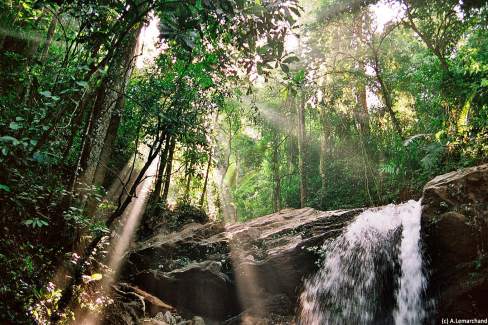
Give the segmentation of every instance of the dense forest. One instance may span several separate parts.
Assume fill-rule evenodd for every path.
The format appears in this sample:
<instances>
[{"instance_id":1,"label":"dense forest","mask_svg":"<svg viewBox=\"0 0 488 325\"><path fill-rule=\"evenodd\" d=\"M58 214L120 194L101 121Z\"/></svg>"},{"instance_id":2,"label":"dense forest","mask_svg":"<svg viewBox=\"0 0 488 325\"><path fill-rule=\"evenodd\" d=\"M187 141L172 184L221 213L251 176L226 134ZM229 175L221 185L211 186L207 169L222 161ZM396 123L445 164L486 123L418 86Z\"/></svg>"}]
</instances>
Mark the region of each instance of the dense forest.
<instances>
[{"instance_id":1,"label":"dense forest","mask_svg":"<svg viewBox=\"0 0 488 325\"><path fill-rule=\"evenodd\" d=\"M0 2L0 206L2 237L0 244L0 323L67 323L84 313L101 313L110 302L105 290L116 278L119 261L108 258L110 250L125 250L134 236L143 236L149 220L162 217L169 227L177 227L182 214L229 223L240 222L287 208L311 207L326 210L382 205L420 197L423 185L435 175L488 161L488 6L482 1L432 0L301 0L205 0L183 1L157 0L82 0L60 1L34 0L5 0Z\"/></svg>"}]
</instances>

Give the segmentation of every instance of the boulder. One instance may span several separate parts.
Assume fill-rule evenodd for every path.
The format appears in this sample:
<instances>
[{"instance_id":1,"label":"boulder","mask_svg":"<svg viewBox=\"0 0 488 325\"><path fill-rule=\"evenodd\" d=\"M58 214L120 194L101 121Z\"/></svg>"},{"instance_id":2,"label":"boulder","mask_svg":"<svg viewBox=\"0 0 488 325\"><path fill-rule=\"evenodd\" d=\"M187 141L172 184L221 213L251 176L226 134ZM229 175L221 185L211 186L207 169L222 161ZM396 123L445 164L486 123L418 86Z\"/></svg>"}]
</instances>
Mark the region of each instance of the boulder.
<instances>
[{"instance_id":1,"label":"boulder","mask_svg":"<svg viewBox=\"0 0 488 325\"><path fill-rule=\"evenodd\" d=\"M229 317L238 312L239 308L235 291L232 284L226 275L213 268L211 262L207 261L206 262L190 264L186 267L170 272L164 272L156 270L150 270L139 272L133 279L134 283L162 299L171 303L177 307L179 312L184 316L197 315L203 315L208 318L221 320Z\"/></svg>"},{"instance_id":2,"label":"boulder","mask_svg":"<svg viewBox=\"0 0 488 325\"><path fill-rule=\"evenodd\" d=\"M424 188L422 202L422 234L424 246L430 268L429 294L436 298L437 312L438 318L463 318L488 317L488 260L487 256L488 242L488 164L483 165L441 175L428 182Z\"/></svg>"},{"instance_id":3,"label":"boulder","mask_svg":"<svg viewBox=\"0 0 488 325\"><path fill-rule=\"evenodd\" d=\"M195 315L203 316L206 324L211 324L234 318L244 323L252 323L254 319L292 319L303 277L315 272L317 256L314 249L321 246L326 240L337 237L343 229L362 209L321 212L310 208L288 209L243 223L227 225L213 222L205 224L193 223L185 225L180 231L170 233L160 232L140 242L128 253L122 274L123 280L133 284L175 307L182 316L188 319Z\"/></svg>"}]
</instances>

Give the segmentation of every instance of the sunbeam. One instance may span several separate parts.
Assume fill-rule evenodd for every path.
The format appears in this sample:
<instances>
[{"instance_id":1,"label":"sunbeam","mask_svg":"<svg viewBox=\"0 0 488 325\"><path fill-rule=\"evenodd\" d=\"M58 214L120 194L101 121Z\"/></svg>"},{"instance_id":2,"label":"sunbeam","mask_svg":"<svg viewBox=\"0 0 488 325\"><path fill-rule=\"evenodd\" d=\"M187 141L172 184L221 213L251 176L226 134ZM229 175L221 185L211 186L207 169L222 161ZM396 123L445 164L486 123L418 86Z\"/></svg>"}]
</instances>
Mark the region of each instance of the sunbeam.
<instances>
[{"instance_id":1,"label":"sunbeam","mask_svg":"<svg viewBox=\"0 0 488 325\"><path fill-rule=\"evenodd\" d=\"M145 173L143 181L140 183L135 196L124 212L119 223L112 232L112 238L109 245L110 249L106 265L110 271L110 274L104 274L102 282L102 295L110 296L113 284L117 281L119 271L123 263L124 257L134 238L134 235L138 227L145 210L154 182L154 176L157 170L158 162L156 158L151 164ZM87 314L80 324L93 325L102 324L98 321L99 315ZM147 159L147 148L143 150L145 159Z\"/></svg>"}]
</instances>

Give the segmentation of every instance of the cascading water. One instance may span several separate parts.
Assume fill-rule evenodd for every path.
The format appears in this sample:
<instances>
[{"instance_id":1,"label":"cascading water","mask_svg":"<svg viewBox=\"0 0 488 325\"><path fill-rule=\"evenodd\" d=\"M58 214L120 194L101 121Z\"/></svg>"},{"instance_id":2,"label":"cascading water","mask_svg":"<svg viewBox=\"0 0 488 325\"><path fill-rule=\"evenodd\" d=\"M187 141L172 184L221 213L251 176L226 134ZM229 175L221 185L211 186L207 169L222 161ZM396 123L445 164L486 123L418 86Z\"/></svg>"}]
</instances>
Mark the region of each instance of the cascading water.
<instances>
[{"instance_id":1,"label":"cascading water","mask_svg":"<svg viewBox=\"0 0 488 325\"><path fill-rule=\"evenodd\" d=\"M420 247L420 219L421 209L420 202L410 201L400 205L389 205L382 208L370 209L362 213L349 225L341 236L324 244L323 249L326 255L321 268L313 277L305 281L304 290L300 297L301 308L298 323L306 325L339 324L386 324L407 325L422 324L426 314L423 299L425 295L426 279L423 271Z\"/></svg>"}]
</instances>

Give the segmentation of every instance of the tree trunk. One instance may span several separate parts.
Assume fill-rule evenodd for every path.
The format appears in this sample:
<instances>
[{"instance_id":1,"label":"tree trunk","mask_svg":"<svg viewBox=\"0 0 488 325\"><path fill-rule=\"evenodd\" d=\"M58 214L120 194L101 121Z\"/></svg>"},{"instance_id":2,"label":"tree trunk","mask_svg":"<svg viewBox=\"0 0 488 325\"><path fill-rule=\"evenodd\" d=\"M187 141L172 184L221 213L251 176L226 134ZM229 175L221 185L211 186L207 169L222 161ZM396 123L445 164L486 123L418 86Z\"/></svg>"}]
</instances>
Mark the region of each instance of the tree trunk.
<instances>
[{"instance_id":1,"label":"tree trunk","mask_svg":"<svg viewBox=\"0 0 488 325\"><path fill-rule=\"evenodd\" d=\"M441 52L438 47L435 46L435 42L419 30L415 23L409 5L406 8L406 13L408 20L406 23L421 39L425 44L439 60L442 68L444 72L448 75L450 75L450 70L449 65L445 56Z\"/></svg>"},{"instance_id":2,"label":"tree trunk","mask_svg":"<svg viewBox=\"0 0 488 325\"><path fill-rule=\"evenodd\" d=\"M212 145L214 139L214 135L215 129L218 123L219 114L219 110L216 110L215 114L213 117L212 125L212 129L210 134L210 138L208 146L208 161L206 170L204 183L201 195L199 202L199 206L202 207L204 206L205 198L207 191L208 183L209 179L210 171L212 167L212 161L214 153L214 148Z\"/></svg>"},{"instance_id":3,"label":"tree trunk","mask_svg":"<svg viewBox=\"0 0 488 325\"><path fill-rule=\"evenodd\" d=\"M166 173L164 185L164 188L162 196L162 202L164 202L164 204L167 204L167 200L169 191L170 183L171 183L172 165L173 159L176 141L176 137L172 137L168 155L168 157L166 169Z\"/></svg>"},{"instance_id":4,"label":"tree trunk","mask_svg":"<svg viewBox=\"0 0 488 325\"><path fill-rule=\"evenodd\" d=\"M193 162L191 161L187 163L186 170L186 182L184 192L184 200L185 202L189 202L190 200L190 188L193 172L192 170L193 166Z\"/></svg>"},{"instance_id":5,"label":"tree trunk","mask_svg":"<svg viewBox=\"0 0 488 325\"><path fill-rule=\"evenodd\" d=\"M370 131L369 118L369 114L367 102L367 92L365 84L361 81L357 83L356 91L356 95L357 101L359 105L358 116L358 120L363 136L369 137ZM363 64L361 64L362 71L365 71L365 68Z\"/></svg>"},{"instance_id":6,"label":"tree trunk","mask_svg":"<svg viewBox=\"0 0 488 325\"><path fill-rule=\"evenodd\" d=\"M166 135L165 143L164 148L160 156L160 160L159 165L156 182L155 185L154 194L153 194L155 199L159 198L161 194L161 192L163 181L163 177L164 173L167 163L168 155L170 144L171 137L170 135Z\"/></svg>"},{"instance_id":7,"label":"tree trunk","mask_svg":"<svg viewBox=\"0 0 488 325\"><path fill-rule=\"evenodd\" d=\"M116 109L111 119L104 142L103 149L100 156L97 168L95 172L94 179L94 184L99 185L103 184L107 173L112 151L117 135L118 128L121 120L121 109ZM124 98L120 96L118 106L123 106Z\"/></svg>"},{"instance_id":8,"label":"tree trunk","mask_svg":"<svg viewBox=\"0 0 488 325\"><path fill-rule=\"evenodd\" d=\"M328 142L330 134L330 131L328 123L325 113L324 108L321 109L320 116L322 127L322 132L320 146L320 156L319 169L321 180L321 208L325 210L327 203L325 197L326 197L328 181L327 168L327 160Z\"/></svg>"},{"instance_id":9,"label":"tree trunk","mask_svg":"<svg viewBox=\"0 0 488 325\"><path fill-rule=\"evenodd\" d=\"M41 62L45 62L48 56L50 46L52 42L55 31L56 30L57 20L56 14L53 14L53 16L51 19L48 29L45 42L44 43L41 54L40 53L39 59Z\"/></svg>"},{"instance_id":10,"label":"tree trunk","mask_svg":"<svg viewBox=\"0 0 488 325\"><path fill-rule=\"evenodd\" d=\"M232 146L233 138L232 129L232 125L230 121L229 124L230 122L227 144L227 152L226 157L224 161L223 171L221 177L220 184L221 190L223 190L225 177L227 173L230 166L230 160L232 153Z\"/></svg>"},{"instance_id":11,"label":"tree trunk","mask_svg":"<svg viewBox=\"0 0 488 325\"><path fill-rule=\"evenodd\" d=\"M385 106L390 117L392 121L393 125L399 136L403 139L403 135L400 123L393 109L393 100L390 91L383 78L379 60L377 53L374 53L374 67L375 75L380 86L381 93L384 100Z\"/></svg>"},{"instance_id":12,"label":"tree trunk","mask_svg":"<svg viewBox=\"0 0 488 325\"><path fill-rule=\"evenodd\" d=\"M81 137L81 146L77 161L76 167L71 174L69 183L70 185L70 192L74 193L78 188L77 184L77 180L80 173L82 164L88 151L86 149L88 146L87 142L89 141L89 131L94 120L93 116L94 112L92 108L87 115L86 120L83 127ZM48 137L47 133L43 135L42 140L47 141ZM96 101L99 93L98 91L93 95L95 96L94 100ZM54 127L54 124L51 126Z\"/></svg>"},{"instance_id":13,"label":"tree trunk","mask_svg":"<svg viewBox=\"0 0 488 325\"><path fill-rule=\"evenodd\" d=\"M62 160L59 167L63 167L67 165L67 161L73 145L74 140L77 134L82 126L83 118L83 112L80 110L76 115L72 123L69 134L67 136L67 143L63 151L62 158Z\"/></svg>"},{"instance_id":14,"label":"tree trunk","mask_svg":"<svg viewBox=\"0 0 488 325\"><path fill-rule=\"evenodd\" d=\"M291 177L297 169L298 161L297 157L298 155L298 141L297 136L288 136L287 139L286 149L287 161L287 176L288 186L291 182ZM297 111L294 98L290 94L285 102L285 106L287 113L287 119L289 130L289 134L296 135L297 133L297 125L296 121L297 117ZM290 206L289 202L284 202L285 206Z\"/></svg>"},{"instance_id":15,"label":"tree trunk","mask_svg":"<svg viewBox=\"0 0 488 325\"><path fill-rule=\"evenodd\" d=\"M89 262L87 263L90 258L102 239L107 234L101 232L92 239L85 249L79 260L74 267L68 283L65 287L62 292L56 308L50 316L50 324L57 324L60 320L63 313L70 304L77 293L76 292L75 288L81 284L83 279L83 275ZM115 220L121 217L135 195L138 187L143 180L143 178L153 161L157 155L156 153L161 149L162 139L156 139L152 146L147 160L135 180L129 191L129 193L124 200L110 216L105 223L106 228L110 228Z\"/></svg>"},{"instance_id":16,"label":"tree trunk","mask_svg":"<svg viewBox=\"0 0 488 325\"><path fill-rule=\"evenodd\" d=\"M239 151L236 151L235 154L235 169L233 183L234 188L237 188L239 184L240 178L240 164L241 160L240 158Z\"/></svg>"},{"instance_id":17,"label":"tree trunk","mask_svg":"<svg viewBox=\"0 0 488 325\"><path fill-rule=\"evenodd\" d=\"M210 149L209 152L208 157L208 161L205 176L203 187L201 195L199 202L199 207L203 207L208 184L209 175L211 167L212 161L212 149Z\"/></svg>"},{"instance_id":18,"label":"tree trunk","mask_svg":"<svg viewBox=\"0 0 488 325\"><path fill-rule=\"evenodd\" d=\"M88 186L93 185L96 171L98 167L102 151L106 150L111 152L112 148L104 148L107 132L111 123L112 118L118 119L121 112L116 112L116 108L121 109L121 107L117 107L117 103L123 103L122 97L125 91L127 83L133 68L133 59L137 46L137 42L143 23L139 23L127 37L126 43L118 50L119 54L114 57L111 64L107 75L98 90L98 96L93 108L93 112L91 124L88 134L88 137L82 152L80 165L81 173L79 178L79 182Z\"/></svg>"},{"instance_id":19,"label":"tree trunk","mask_svg":"<svg viewBox=\"0 0 488 325\"><path fill-rule=\"evenodd\" d=\"M302 90L300 101L300 105L297 105L297 111L298 123L297 127L298 137L298 145L299 157L298 165L300 180L300 206L301 208L305 207L307 198L307 190L306 167L306 153L305 116L305 92L306 91Z\"/></svg>"},{"instance_id":20,"label":"tree trunk","mask_svg":"<svg viewBox=\"0 0 488 325\"><path fill-rule=\"evenodd\" d=\"M365 81L360 79L355 84L355 93L357 104L357 109L355 109L356 120L359 125L360 131L363 137L367 139L369 138L370 131L369 118L369 113L367 101L367 91ZM362 50L361 46L364 35L365 24L367 24L367 18L364 12L360 11L355 17L354 31L355 37L355 50L359 55ZM366 69L365 62L361 60L357 60L356 64L359 72L363 78L366 76Z\"/></svg>"},{"instance_id":21,"label":"tree trunk","mask_svg":"<svg viewBox=\"0 0 488 325\"><path fill-rule=\"evenodd\" d=\"M280 138L278 134L275 134L272 145L272 155L271 159L272 164L271 165L273 181L273 212L277 212L281 210L281 186L280 163L280 157L279 152L280 142Z\"/></svg>"}]
</instances>

